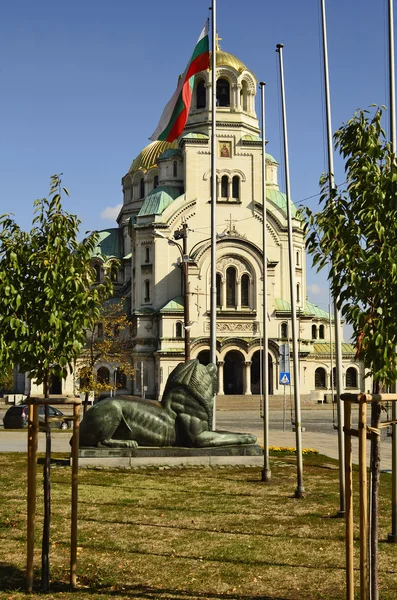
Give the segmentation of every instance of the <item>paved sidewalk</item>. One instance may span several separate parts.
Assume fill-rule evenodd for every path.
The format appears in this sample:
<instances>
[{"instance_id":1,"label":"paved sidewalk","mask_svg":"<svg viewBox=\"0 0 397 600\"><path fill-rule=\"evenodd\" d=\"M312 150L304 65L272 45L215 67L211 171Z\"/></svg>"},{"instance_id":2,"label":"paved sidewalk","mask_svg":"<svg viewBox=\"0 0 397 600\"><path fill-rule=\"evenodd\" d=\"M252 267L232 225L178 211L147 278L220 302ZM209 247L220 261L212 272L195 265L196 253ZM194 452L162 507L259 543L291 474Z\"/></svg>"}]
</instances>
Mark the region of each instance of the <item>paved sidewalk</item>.
<instances>
[{"instance_id":1,"label":"paved sidewalk","mask_svg":"<svg viewBox=\"0 0 397 600\"><path fill-rule=\"evenodd\" d=\"M316 450L320 453L335 459L339 459L338 452L338 438L337 434L330 434L306 432L302 432L302 448L311 448ZM296 447L296 433L291 431L283 431L269 429L269 446L283 446ZM381 469L387 471L392 469L391 450L392 446L390 442L383 442L381 445ZM358 464L358 438L352 438L352 445L353 463ZM257 436L258 443L263 444L263 429L258 428L250 432ZM369 466L370 452L370 443L368 440L367 445L367 460Z\"/></svg>"},{"instance_id":2,"label":"paved sidewalk","mask_svg":"<svg viewBox=\"0 0 397 600\"><path fill-rule=\"evenodd\" d=\"M330 434L302 432L302 448L311 448L334 459L338 459L338 438L336 434ZM27 440L27 431L13 432L1 431L0 438L0 452L26 452ZM296 447L296 432L275 430L270 429L269 434L269 446L283 446ZM67 433L57 433L52 436L52 451L57 452L69 452L70 448L69 441L71 436ZM391 459L391 442L384 442L381 446L381 470L391 470L392 466ZM254 428L251 427L249 432L257 436L258 443L263 444L263 431L260 427ZM358 464L358 440L353 438L353 462ZM43 433L39 433L39 452L44 452L45 448L45 437ZM369 465L369 455L370 445L368 441L367 448L367 459ZM238 431L245 430L241 426Z\"/></svg>"}]
</instances>

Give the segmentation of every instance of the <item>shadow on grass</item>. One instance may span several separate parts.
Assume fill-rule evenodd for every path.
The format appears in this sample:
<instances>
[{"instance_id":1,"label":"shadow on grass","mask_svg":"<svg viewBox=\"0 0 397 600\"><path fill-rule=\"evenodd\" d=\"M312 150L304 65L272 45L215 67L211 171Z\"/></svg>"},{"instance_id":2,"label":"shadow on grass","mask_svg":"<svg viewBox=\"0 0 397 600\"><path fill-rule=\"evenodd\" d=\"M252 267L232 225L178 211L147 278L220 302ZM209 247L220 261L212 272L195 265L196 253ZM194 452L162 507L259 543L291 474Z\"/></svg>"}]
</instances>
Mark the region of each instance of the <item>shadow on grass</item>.
<instances>
[{"instance_id":1,"label":"shadow on grass","mask_svg":"<svg viewBox=\"0 0 397 600\"><path fill-rule=\"evenodd\" d=\"M156 600L161 596L165 600L168 598L174 600L180 599L237 600L284 600L288 600L283 597L256 595L250 595L238 593L224 593L202 592L145 586L139 585L135 586L131 585L124 585L110 590L108 586L103 587L99 586L77 587L75 593L91 595L95 593L109 598L113 596L124 596L128 598L139 598L142 600ZM0 591L13 592L25 591L25 572L11 564L0 562ZM54 581L50 587L50 592L54 593L69 592L72 598L73 593L68 584L62 582ZM40 592L40 582L36 579L34 583L34 592Z\"/></svg>"},{"instance_id":2,"label":"shadow on grass","mask_svg":"<svg viewBox=\"0 0 397 600\"><path fill-rule=\"evenodd\" d=\"M158 557L167 559L171 558L190 562L224 564L246 565L252 567L277 567L295 569L304 569L316 571L334 571L345 570L345 564L323 564L317 565L310 563L305 564L302 562L283 562L264 558L262 559L249 559L238 556L236 558L224 556L213 556L187 555L183 554L158 551L158 552L141 549L128 549L129 555L137 555L141 557ZM120 552L120 547L112 546L108 544L91 543L85 547L89 550L105 552L109 555L111 553L115 554ZM61 542L64 547L68 545Z\"/></svg>"},{"instance_id":3,"label":"shadow on grass","mask_svg":"<svg viewBox=\"0 0 397 600\"><path fill-rule=\"evenodd\" d=\"M194 494L198 495L214 497L231 497L229 498L246 497L251 498L252 496L251 492L240 492L230 493L222 491L218 492L199 490L194 490ZM128 486L115 484L111 481L107 483L102 483L82 481L79 486L90 487L111 487L116 489L132 491L132 487ZM168 486L159 487L143 486L135 485L133 490L138 491L159 492L163 493L171 491ZM172 492L176 494L185 494L191 496L192 494L192 489L176 489L172 488ZM69 485L69 482L62 480L55 482L60 485Z\"/></svg>"},{"instance_id":4,"label":"shadow on grass","mask_svg":"<svg viewBox=\"0 0 397 600\"><path fill-rule=\"evenodd\" d=\"M131 585L127 585L115 590L97 588L93 589L89 591L98 595L102 594L108 597L117 596L124 596L130 598L139 598L142 600L157 600L161 598L172 600L194 599L213 600L288 600L288 598L276 596L252 595L231 592L229 593L202 592L190 590L182 590L145 586L139 585L135 586Z\"/></svg>"},{"instance_id":5,"label":"shadow on grass","mask_svg":"<svg viewBox=\"0 0 397 600\"><path fill-rule=\"evenodd\" d=\"M240 529L232 530L223 528L211 529L203 527L195 527L173 523L169 524L140 521L127 520L119 521L104 519L101 517L95 518L82 516L79 521L113 525L128 525L134 527L143 527L187 531L191 531L197 533L205 533L225 535L250 536L283 539L303 539L300 531L294 534L287 530L283 533L270 533L258 531L245 531ZM324 536L314 536L304 535L305 539L320 541L339 541L343 539L338 532L334 535ZM325 518L320 515L318 518Z\"/></svg>"},{"instance_id":6,"label":"shadow on grass","mask_svg":"<svg viewBox=\"0 0 397 600\"><path fill-rule=\"evenodd\" d=\"M13 565L4 562L0 562L0 591L16 591L25 590L25 571L18 568Z\"/></svg>"},{"instance_id":7,"label":"shadow on grass","mask_svg":"<svg viewBox=\"0 0 397 600\"><path fill-rule=\"evenodd\" d=\"M70 466L70 464L69 459L68 459L51 458L51 462L50 460L51 465L62 466ZM38 458L37 463L39 465L44 465L45 463L45 457L42 457Z\"/></svg>"}]
</instances>

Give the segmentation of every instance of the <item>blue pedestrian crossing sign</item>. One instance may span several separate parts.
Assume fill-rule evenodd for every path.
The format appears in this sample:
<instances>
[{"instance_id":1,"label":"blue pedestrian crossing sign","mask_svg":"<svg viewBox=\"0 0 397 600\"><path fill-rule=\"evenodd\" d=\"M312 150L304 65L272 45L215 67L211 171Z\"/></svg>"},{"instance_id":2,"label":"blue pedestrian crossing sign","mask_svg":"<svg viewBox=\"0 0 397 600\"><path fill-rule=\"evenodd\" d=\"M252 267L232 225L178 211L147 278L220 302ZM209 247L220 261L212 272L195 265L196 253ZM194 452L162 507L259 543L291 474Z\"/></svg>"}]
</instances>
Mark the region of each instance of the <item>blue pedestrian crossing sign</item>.
<instances>
[{"instance_id":1,"label":"blue pedestrian crossing sign","mask_svg":"<svg viewBox=\"0 0 397 600\"><path fill-rule=\"evenodd\" d=\"M290 385L290 373L288 372L280 372L280 384L286 385Z\"/></svg>"}]
</instances>

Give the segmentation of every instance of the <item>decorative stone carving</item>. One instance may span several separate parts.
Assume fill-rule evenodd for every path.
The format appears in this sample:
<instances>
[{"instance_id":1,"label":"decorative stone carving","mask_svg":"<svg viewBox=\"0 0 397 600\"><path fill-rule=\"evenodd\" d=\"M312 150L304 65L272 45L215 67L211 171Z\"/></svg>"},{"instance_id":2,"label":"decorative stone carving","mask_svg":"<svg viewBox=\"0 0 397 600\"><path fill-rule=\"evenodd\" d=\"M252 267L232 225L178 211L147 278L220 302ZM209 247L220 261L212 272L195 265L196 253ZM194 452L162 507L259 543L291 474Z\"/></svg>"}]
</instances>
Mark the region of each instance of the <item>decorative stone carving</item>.
<instances>
[{"instance_id":1,"label":"decorative stone carving","mask_svg":"<svg viewBox=\"0 0 397 600\"><path fill-rule=\"evenodd\" d=\"M255 329L254 323L250 322L242 322L238 321L234 322L225 322L223 323L218 321L216 326L217 332L222 333L233 333L237 332L248 333L254 333ZM210 322L206 322L204 328L205 332L210 332Z\"/></svg>"},{"instance_id":2,"label":"decorative stone carving","mask_svg":"<svg viewBox=\"0 0 397 600\"><path fill-rule=\"evenodd\" d=\"M239 278L243 272L248 272L252 277L252 270L250 266L247 262L240 258L236 256L232 256L228 255L221 258L217 262L217 270L224 271L230 266L235 266L239 273Z\"/></svg>"}]
</instances>

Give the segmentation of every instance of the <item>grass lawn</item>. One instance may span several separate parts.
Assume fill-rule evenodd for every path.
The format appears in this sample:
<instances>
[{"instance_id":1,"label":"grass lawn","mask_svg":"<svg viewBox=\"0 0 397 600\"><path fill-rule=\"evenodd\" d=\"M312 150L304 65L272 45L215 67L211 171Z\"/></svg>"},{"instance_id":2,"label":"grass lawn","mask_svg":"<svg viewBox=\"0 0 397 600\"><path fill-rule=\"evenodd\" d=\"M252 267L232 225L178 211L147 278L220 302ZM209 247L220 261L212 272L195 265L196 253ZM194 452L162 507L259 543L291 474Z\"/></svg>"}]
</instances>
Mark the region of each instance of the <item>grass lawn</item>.
<instances>
[{"instance_id":1,"label":"grass lawn","mask_svg":"<svg viewBox=\"0 0 397 600\"><path fill-rule=\"evenodd\" d=\"M272 478L271 484L262 484L260 468L205 468L118 470L81 469L79 480L79 531L78 588L73 594L69 591L70 469L65 463L66 455L54 455L55 463L52 469L51 590L49 594L39 594L42 520L42 474L40 464L38 471L38 505L36 525L35 586L38 598L111 599L246 600L260 599L328 600L345 598L345 572L344 521L335 517L339 504L338 472L335 461L320 455L304 456L305 499L296 500L293 495L296 485L296 458L279 454L271 458ZM10 600L25 598L24 587L26 552L26 455L19 453L1 453L0 458L1 488L0 519L0 598ZM390 528L391 476L385 473L381 476L380 563L380 599L395 600L397 596L397 545L384 543ZM355 551L357 586L359 573L358 518ZM359 504L355 494L355 510Z\"/></svg>"}]
</instances>

